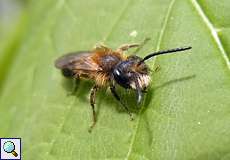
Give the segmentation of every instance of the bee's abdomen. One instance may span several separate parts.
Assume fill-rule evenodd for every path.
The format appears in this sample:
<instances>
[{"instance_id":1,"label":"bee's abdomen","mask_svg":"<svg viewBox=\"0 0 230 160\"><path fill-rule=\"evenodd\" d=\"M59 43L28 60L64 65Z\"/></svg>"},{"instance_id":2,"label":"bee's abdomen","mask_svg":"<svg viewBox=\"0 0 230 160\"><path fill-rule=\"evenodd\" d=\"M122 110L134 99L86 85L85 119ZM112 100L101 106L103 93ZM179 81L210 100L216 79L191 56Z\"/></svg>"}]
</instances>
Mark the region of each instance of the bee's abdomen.
<instances>
[{"instance_id":1,"label":"bee's abdomen","mask_svg":"<svg viewBox=\"0 0 230 160\"><path fill-rule=\"evenodd\" d=\"M70 78L74 76L75 74L73 71L67 68L65 68L61 70L63 75L68 78Z\"/></svg>"}]
</instances>

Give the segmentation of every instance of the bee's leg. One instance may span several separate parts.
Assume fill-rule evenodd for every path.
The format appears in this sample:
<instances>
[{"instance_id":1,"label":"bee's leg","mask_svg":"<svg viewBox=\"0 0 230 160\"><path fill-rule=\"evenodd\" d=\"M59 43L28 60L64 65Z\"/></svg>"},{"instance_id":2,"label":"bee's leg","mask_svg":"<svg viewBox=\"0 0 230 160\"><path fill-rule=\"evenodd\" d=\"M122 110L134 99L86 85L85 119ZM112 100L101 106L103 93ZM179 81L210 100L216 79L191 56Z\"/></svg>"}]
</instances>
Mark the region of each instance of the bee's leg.
<instances>
[{"instance_id":1,"label":"bee's leg","mask_svg":"<svg viewBox=\"0 0 230 160\"><path fill-rule=\"evenodd\" d=\"M73 79L74 83L73 81L73 87L72 92L71 90L68 94L68 96L74 95L79 87L80 78L81 77L77 76Z\"/></svg>"},{"instance_id":2,"label":"bee's leg","mask_svg":"<svg viewBox=\"0 0 230 160\"><path fill-rule=\"evenodd\" d=\"M150 39L149 37L145 38L144 40L133 53L134 54L140 51L143 47Z\"/></svg>"},{"instance_id":3,"label":"bee's leg","mask_svg":"<svg viewBox=\"0 0 230 160\"><path fill-rule=\"evenodd\" d=\"M142 93L147 93L147 88L145 87L142 91Z\"/></svg>"},{"instance_id":4,"label":"bee's leg","mask_svg":"<svg viewBox=\"0 0 230 160\"><path fill-rule=\"evenodd\" d=\"M160 65L157 65L155 69L153 70L156 72L158 72L160 69Z\"/></svg>"},{"instance_id":5,"label":"bee's leg","mask_svg":"<svg viewBox=\"0 0 230 160\"><path fill-rule=\"evenodd\" d=\"M117 93L114 85L110 85L110 89L113 95L116 99L117 100L118 100L125 109L130 116L131 120L133 120L133 115L132 114L127 107L121 100Z\"/></svg>"},{"instance_id":6,"label":"bee's leg","mask_svg":"<svg viewBox=\"0 0 230 160\"><path fill-rule=\"evenodd\" d=\"M95 104L96 93L98 89L98 86L96 85L95 84L91 90L90 97L90 103L92 108L93 114L93 122L88 131L91 132L96 123L97 118L96 120Z\"/></svg>"},{"instance_id":7,"label":"bee's leg","mask_svg":"<svg viewBox=\"0 0 230 160\"><path fill-rule=\"evenodd\" d=\"M129 48L139 47L139 44L135 44L137 43L133 44L124 44L119 47L116 51L119 52L127 51Z\"/></svg>"},{"instance_id":8,"label":"bee's leg","mask_svg":"<svg viewBox=\"0 0 230 160\"><path fill-rule=\"evenodd\" d=\"M145 38L143 42L139 44L135 43L136 44L125 44L120 46L116 51L119 52L127 51L129 48L133 48L136 47L136 49L133 53L135 54L136 53L141 49L142 49L145 44L151 39L149 38Z\"/></svg>"},{"instance_id":9,"label":"bee's leg","mask_svg":"<svg viewBox=\"0 0 230 160\"><path fill-rule=\"evenodd\" d=\"M109 49L105 44L101 43L99 43L94 46L94 50L97 52L98 50L98 52L102 51L107 52L105 51L110 51L110 47Z\"/></svg>"}]
</instances>

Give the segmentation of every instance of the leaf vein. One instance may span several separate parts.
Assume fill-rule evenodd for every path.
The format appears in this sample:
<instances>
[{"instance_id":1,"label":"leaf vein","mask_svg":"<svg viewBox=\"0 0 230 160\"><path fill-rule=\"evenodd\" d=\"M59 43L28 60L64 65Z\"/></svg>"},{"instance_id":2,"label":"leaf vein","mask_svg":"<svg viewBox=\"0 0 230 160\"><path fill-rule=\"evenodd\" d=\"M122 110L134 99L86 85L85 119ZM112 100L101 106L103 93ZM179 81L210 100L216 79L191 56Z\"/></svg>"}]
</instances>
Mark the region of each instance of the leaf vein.
<instances>
[{"instance_id":1,"label":"leaf vein","mask_svg":"<svg viewBox=\"0 0 230 160\"><path fill-rule=\"evenodd\" d=\"M195 0L191 0L192 5L193 5L198 13L201 17L204 22L207 26L208 29L210 30L211 34L213 37L223 57L226 63L226 64L230 70L230 62L226 52L224 48L218 35L218 33L215 28L211 22L205 14L205 13L202 9L198 2Z\"/></svg>"},{"instance_id":2,"label":"leaf vein","mask_svg":"<svg viewBox=\"0 0 230 160\"><path fill-rule=\"evenodd\" d=\"M166 27L168 23L169 18L174 4L175 2L175 0L171 0L171 1L167 10L166 13L165 20L164 18L162 29L160 30L160 34L159 36L156 50L159 50L160 48L161 43L163 38L163 36L165 32ZM135 142L137 133L139 127L140 119L141 119L140 114L142 113L142 109L141 109L138 115L137 123L136 126L135 131L131 140L130 147L129 145L129 150L125 159L126 160L128 160L129 159L132 152L133 147L132 147ZM154 64L156 59L155 57L153 64Z\"/></svg>"}]
</instances>

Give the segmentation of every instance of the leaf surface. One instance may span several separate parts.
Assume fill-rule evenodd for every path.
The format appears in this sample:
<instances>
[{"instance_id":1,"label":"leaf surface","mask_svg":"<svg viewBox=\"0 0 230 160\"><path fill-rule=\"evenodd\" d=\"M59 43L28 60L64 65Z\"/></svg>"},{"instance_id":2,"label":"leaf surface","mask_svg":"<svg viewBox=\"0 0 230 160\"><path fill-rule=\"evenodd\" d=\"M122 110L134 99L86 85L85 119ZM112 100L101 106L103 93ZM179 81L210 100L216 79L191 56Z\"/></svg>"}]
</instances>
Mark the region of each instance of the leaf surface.
<instances>
[{"instance_id":1,"label":"leaf surface","mask_svg":"<svg viewBox=\"0 0 230 160\"><path fill-rule=\"evenodd\" d=\"M148 160L152 159L167 160L182 160L186 159L197 160L210 160L219 159L226 160L230 158L230 83L229 46L230 34L228 26L230 16L228 12L230 5L227 0L223 1L193 0L164 0L160 1L152 0L118 0L106 1L60 0L56 1L46 0L30 1L28 7L29 21L24 27L28 29L21 38L10 65L5 73L1 68L5 80L1 81L0 114L0 137L21 137L23 145L23 159L56 160L95 159L119 160L123 159L138 160ZM182 54L159 56L154 60L146 62L153 69L160 65L160 70L151 74L152 82L144 101L142 108L135 116L135 120L131 122L128 115L113 98L109 92L101 91L98 95L96 101L98 121L91 134L87 132L92 120L88 97L92 82L81 82L75 96L67 96L67 92L71 90L71 82L64 79L58 70L54 68L54 60L62 54L73 51L89 49L99 42L103 42L114 49L123 43L135 43L142 42L147 36L151 39L137 55L143 56L155 50L174 48L191 45L193 49ZM133 31L137 31L137 36L129 36ZM1 56L9 53L2 51Z\"/></svg>"}]
</instances>

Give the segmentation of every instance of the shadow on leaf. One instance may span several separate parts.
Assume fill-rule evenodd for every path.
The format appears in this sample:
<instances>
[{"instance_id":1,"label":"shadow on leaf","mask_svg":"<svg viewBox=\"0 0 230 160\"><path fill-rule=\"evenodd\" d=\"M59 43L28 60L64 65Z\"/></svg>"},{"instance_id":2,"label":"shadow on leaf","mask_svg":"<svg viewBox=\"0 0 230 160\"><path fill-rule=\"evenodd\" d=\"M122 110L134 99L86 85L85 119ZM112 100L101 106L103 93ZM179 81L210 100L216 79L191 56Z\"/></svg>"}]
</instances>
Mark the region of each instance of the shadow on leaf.
<instances>
[{"instance_id":1,"label":"shadow on leaf","mask_svg":"<svg viewBox=\"0 0 230 160\"><path fill-rule=\"evenodd\" d=\"M154 92L164 87L166 87L175 83L179 83L180 82L189 80L195 78L195 75L192 75L188 76L176 79L171 80L160 85L149 89L145 98L143 112L147 109L147 105L148 107L150 103L154 98Z\"/></svg>"},{"instance_id":2,"label":"shadow on leaf","mask_svg":"<svg viewBox=\"0 0 230 160\"><path fill-rule=\"evenodd\" d=\"M146 110L150 103L154 98L154 92L157 90L172 84L191 79L195 77L195 75L190 75L192 76L188 76L172 80L171 80L153 88L149 88L147 93L145 93L143 103L139 106L137 105L136 100L136 92L132 90L128 89L126 89L126 90L121 87L117 86L117 91L123 102L132 113L139 113L141 109L143 113ZM64 89L68 92L66 96L70 95L75 96L81 101L88 103L88 104L90 108L89 96L91 89L94 83L88 80L80 80L76 85L77 87L75 88L75 81L71 79L69 79L63 78L62 85ZM126 111L122 105L113 97L109 90L110 89L102 88L97 92L96 99L96 112L99 117L102 101L107 104L112 104L110 105L105 105L109 107L110 107L113 103L116 108L117 112L121 113L126 112Z\"/></svg>"}]
</instances>

